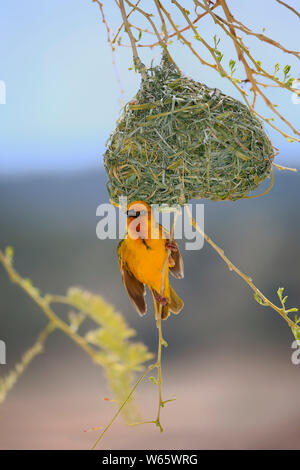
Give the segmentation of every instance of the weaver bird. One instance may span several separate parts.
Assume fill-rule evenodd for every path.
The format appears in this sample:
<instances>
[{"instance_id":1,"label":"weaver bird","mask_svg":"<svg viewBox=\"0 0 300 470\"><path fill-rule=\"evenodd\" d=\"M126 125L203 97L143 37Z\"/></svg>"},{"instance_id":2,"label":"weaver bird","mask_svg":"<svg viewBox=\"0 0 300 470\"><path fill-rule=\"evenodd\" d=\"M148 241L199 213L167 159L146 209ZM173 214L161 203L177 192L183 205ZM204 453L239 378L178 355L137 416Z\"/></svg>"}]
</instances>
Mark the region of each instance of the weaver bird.
<instances>
[{"instance_id":1,"label":"weaver bird","mask_svg":"<svg viewBox=\"0 0 300 470\"><path fill-rule=\"evenodd\" d=\"M170 313L178 314L184 305L182 301L169 284L169 270L175 278L180 279L184 277L184 270L183 261L176 241L170 238L170 234L161 225L157 223L154 215L149 205L141 201L137 201L130 204L127 209L127 229L125 238L119 243L118 250L118 255L121 273L123 282L129 297L133 305L140 315L144 315L147 309L145 299L145 285L149 288L153 296L156 318L158 317L158 313L161 305L161 319L167 319ZM162 274L164 270L163 295L161 295L162 283ZM170 254L167 259L168 249Z\"/></svg>"}]
</instances>

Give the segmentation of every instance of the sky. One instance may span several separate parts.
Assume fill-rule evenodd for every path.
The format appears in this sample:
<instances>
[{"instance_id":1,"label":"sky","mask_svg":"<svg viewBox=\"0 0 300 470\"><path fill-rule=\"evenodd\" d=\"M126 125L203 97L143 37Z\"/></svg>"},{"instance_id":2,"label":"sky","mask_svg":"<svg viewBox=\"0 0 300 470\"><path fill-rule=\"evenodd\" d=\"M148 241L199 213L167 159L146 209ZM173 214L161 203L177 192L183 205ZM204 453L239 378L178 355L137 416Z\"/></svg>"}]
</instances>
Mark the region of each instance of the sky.
<instances>
[{"instance_id":1,"label":"sky","mask_svg":"<svg viewBox=\"0 0 300 470\"><path fill-rule=\"evenodd\" d=\"M106 141L113 130L121 109L121 95L111 57L111 51L106 40L106 31L102 22L98 6L90 0L53 0L49 2L33 0L2 0L0 6L0 83L6 83L6 104L0 104L0 174L11 174L29 172L54 171L95 168L101 164ZM256 31L261 31L265 26L267 34L296 51L299 44L299 19L273 0L229 0L234 15ZM172 47L173 56L185 74L238 98L236 91L228 81L204 67L182 46L175 41ZM125 93L124 98L126 102L133 97L139 87L139 75L129 69L132 65L130 48L119 48L116 54L117 67ZM291 63L293 76L298 77L300 73L297 58L286 57L273 47L262 46L255 39L247 38L246 45L255 46L256 56L271 71L277 61L282 67ZM281 152L277 162L283 164L296 164L300 160L299 143L290 144L268 127L267 131ZM300 104L293 104L290 93L273 90L272 95L283 113L299 128ZM113 0L103 0L106 16L113 30L117 29L120 24L120 17ZM201 22L201 33L212 44L214 35L217 31L210 20ZM235 55L230 44L219 32L225 65ZM143 50L142 59L146 65L159 60L160 49ZM270 117L270 112L260 103L258 109ZM296 7L299 0L289 0L290 4ZM171 0L165 0L165 4L172 10ZM142 0L142 4L149 5L150 0ZM197 43L200 53L206 54ZM191 2L187 0L184 4L188 7ZM123 33L123 42L128 40Z\"/></svg>"}]
</instances>

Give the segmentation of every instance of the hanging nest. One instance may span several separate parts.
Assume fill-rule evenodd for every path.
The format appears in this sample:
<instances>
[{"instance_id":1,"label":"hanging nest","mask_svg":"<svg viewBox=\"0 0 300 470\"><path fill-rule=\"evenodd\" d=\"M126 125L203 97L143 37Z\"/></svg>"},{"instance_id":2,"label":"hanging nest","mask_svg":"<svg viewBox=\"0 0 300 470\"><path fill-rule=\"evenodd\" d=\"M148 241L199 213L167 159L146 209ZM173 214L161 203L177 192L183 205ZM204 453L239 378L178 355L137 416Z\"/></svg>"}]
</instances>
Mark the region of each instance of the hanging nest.
<instances>
[{"instance_id":1,"label":"hanging nest","mask_svg":"<svg viewBox=\"0 0 300 470\"><path fill-rule=\"evenodd\" d=\"M262 182L270 173L274 156L273 147L260 122L241 102L203 84L182 76L164 55L161 65L149 69L134 100L126 105L113 133L109 138L104 156L104 163L108 176L108 190L111 200L117 203L120 196L127 196L129 202L135 200L144 200L151 204L182 205L191 199L207 198L214 201L227 200L236 200L244 198Z\"/></svg>"}]
</instances>

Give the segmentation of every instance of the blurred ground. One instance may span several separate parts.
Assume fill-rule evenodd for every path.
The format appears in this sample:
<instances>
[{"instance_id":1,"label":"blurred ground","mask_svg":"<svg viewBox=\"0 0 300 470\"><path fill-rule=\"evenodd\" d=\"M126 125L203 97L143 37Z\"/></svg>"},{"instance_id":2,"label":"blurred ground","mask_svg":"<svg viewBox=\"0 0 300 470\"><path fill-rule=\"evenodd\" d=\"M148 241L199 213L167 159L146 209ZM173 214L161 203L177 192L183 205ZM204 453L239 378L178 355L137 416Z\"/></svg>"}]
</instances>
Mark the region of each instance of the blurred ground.
<instances>
[{"instance_id":1,"label":"blurred ground","mask_svg":"<svg viewBox=\"0 0 300 470\"><path fill-rule=\"evenodd\" d=\"M248 356L242 355L237 350L222 357L213 356L202 360L199 353L199 360L193 363L188 357L169 367L165 374L164 396L168 398L176 394L177 400L167 405L162 412L162 422L165 429L162 435L154 425L148 424L133 428L126 426L120 418L105 436L98 449L300 449L300 432L299 427L300 413L298 405L300 380L299 369L289 364L289 357L265 350ZM0 449L88 449L102 431L82 432L93 426L105 425L111 418L115 407L103 400L105 387L101 380L95 380L95 368L77 358L76 368L71 358L64 358L58 363L44 358L38 361L47 365L35 378L29 373L31 377L17 387L2 408L0 426ZM155 418L157 401L156 388L147 380L138 393L138 401L145 419Z\"/></svg>"},{"instance_id":2,"label":"blurred ground","mask_svg":"<svg viewBox=\"0 0 300 470\"><path fill-rule=\"evenodd\" d=\"M186 275L184 281L174 281L175 288L185 301L184 313L164 323L165 336L169 346L164 353L165 385L169 395L176 394L178 400L162 410L165 433L161 435L148 425L138 429L127 428L119 421L107 435L102 445L106 448L190 449L221 448L300 448L299 403L300 367L291 364L291 335L287 326L276 313L257 304L250 290L237 276L230 272L210 247L206 246L199 252L184 252ZM0 246L11 245L15 246L15 263L17 270L45 292L61 294L71 285L78 285L102 295L118 308L153 352L156 348L156 333L151 312L141 320L133 310L122 285L116 255L117 241L99 241L96 237L96 206L107 200L104 173L100 172L4 179L0 180ZM99 369L59 332L47 342L46 352L35 361L9 396L0 410L0 448L88 448L98 433L82 433L84 428L105 424L112 415L112 405L103 401L103 397L109 395ZM300 306L299 281L300 252L299 175L276 173L275 186L270 193L262 198L232 203L205 203L205 230L225 251L235 264L250 275L265 294L276 302L276 291L279 286L287 287L289 307ZM0 338L7 343L7 366L0 366L0 375L6 374L29 346L45 323L43 315L19 289L11 284L0 267ZM139 403L145 418L153 418L157 399L154 386L147 381L139 393Z\"/></svg>"}]
</instances>

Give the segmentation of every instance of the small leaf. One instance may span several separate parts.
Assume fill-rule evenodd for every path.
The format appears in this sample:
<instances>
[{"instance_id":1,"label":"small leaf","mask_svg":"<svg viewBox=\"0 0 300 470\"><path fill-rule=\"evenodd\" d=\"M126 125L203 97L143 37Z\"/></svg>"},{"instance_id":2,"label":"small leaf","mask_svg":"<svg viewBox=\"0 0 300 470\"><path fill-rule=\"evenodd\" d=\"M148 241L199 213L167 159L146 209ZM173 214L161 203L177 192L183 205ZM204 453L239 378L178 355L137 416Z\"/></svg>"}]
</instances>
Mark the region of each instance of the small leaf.
<instances>
[{"instance_id":1,"label":"small leaf","mask_svg":"<svg viewBox=\"0 0 300 470\"><path fill-rule=\"evenodd\" d=\"M288 310L286 310L286 313L290 313L297 312L300 310L297 308L292 308Z\"/></svg>"},{"instance_id":2,"label":"small leaf","mask_svg":"<svg viewBox=\"0 0 300 470\"><path fill-rule=\"evenodd\" d=\"M274 68L274 72L273 76L275 77L280 68L280 67L279 63L276 63Z\"/></svg>"},{"instance_id":3,"label":"small leaf","mask_svg":"<svg viewBox=\"0 0 300 470\"><path fill-rule=\"evenodd\" d=\"M286 84L288 87L292 87L295 79L292 77L293 78L289 78L289 79L286 83Z\"/></svg>"},{"instance_id":4,"label":"small leaf","mask_svg":"<svg viewBox=\"0 0 300 470\"><path fill-rule=\"evenodd\" d=\"M263 306L267 306L266 305L262 298L260 297L259 296L256 292L254 295L255 300L261 305Z\"/></svg>"},{"instance_id":5,"label":"small leaf","mask_svg":"<svg viewBox=\"0 0 300 470\"><path fill-rule=\"evenodd\" d=\"M12 263L14 255L14 250L12 246L7 246L5 250L5 254L9 262Z\"/></svg>"},{"instance_id":6,"label":"small leaf","mask_svg":"<svg viewBox=\"0 0 300 470\"><path fill-rule=\"evenodd\" d=\"M284 79L286 80L288 77L288 73L289 73L291 69L291 65L287 65L285 66L283 72L284 70Z\"/></svg>"},{"instance_id":7,"label":"small leaf","mask_svg":"<svg viewBox=\"0 0 300 470\"><path fill-rule=\"evenodd\" d=\"M149 379L154 385L158 385L158 382L156 378L152 376L150 376Z\"/></svg>"},{"instance_id":8,"label":"small leaf","mask_svg":"<svg viewBox=\"0 0 300 470\"><path fill-rule=\"evenodd\" d=\"M284 288L280 288L282 287L278 288L277 292L278 296L280 299L281 301L282 299L282 295L284 291Z\"/></svg>"},{"instance_id":9,"label":"small leaf","mask_svg":"<svg viewBox=\"0 0 300 470\"><path fill-rule=\"evenodd\" d=\"M299 346L300 344L300 329L299 327L295 327L291 329L293 330L292 331L296 340L298 343Z\"/></svg>"}]
</instances>

